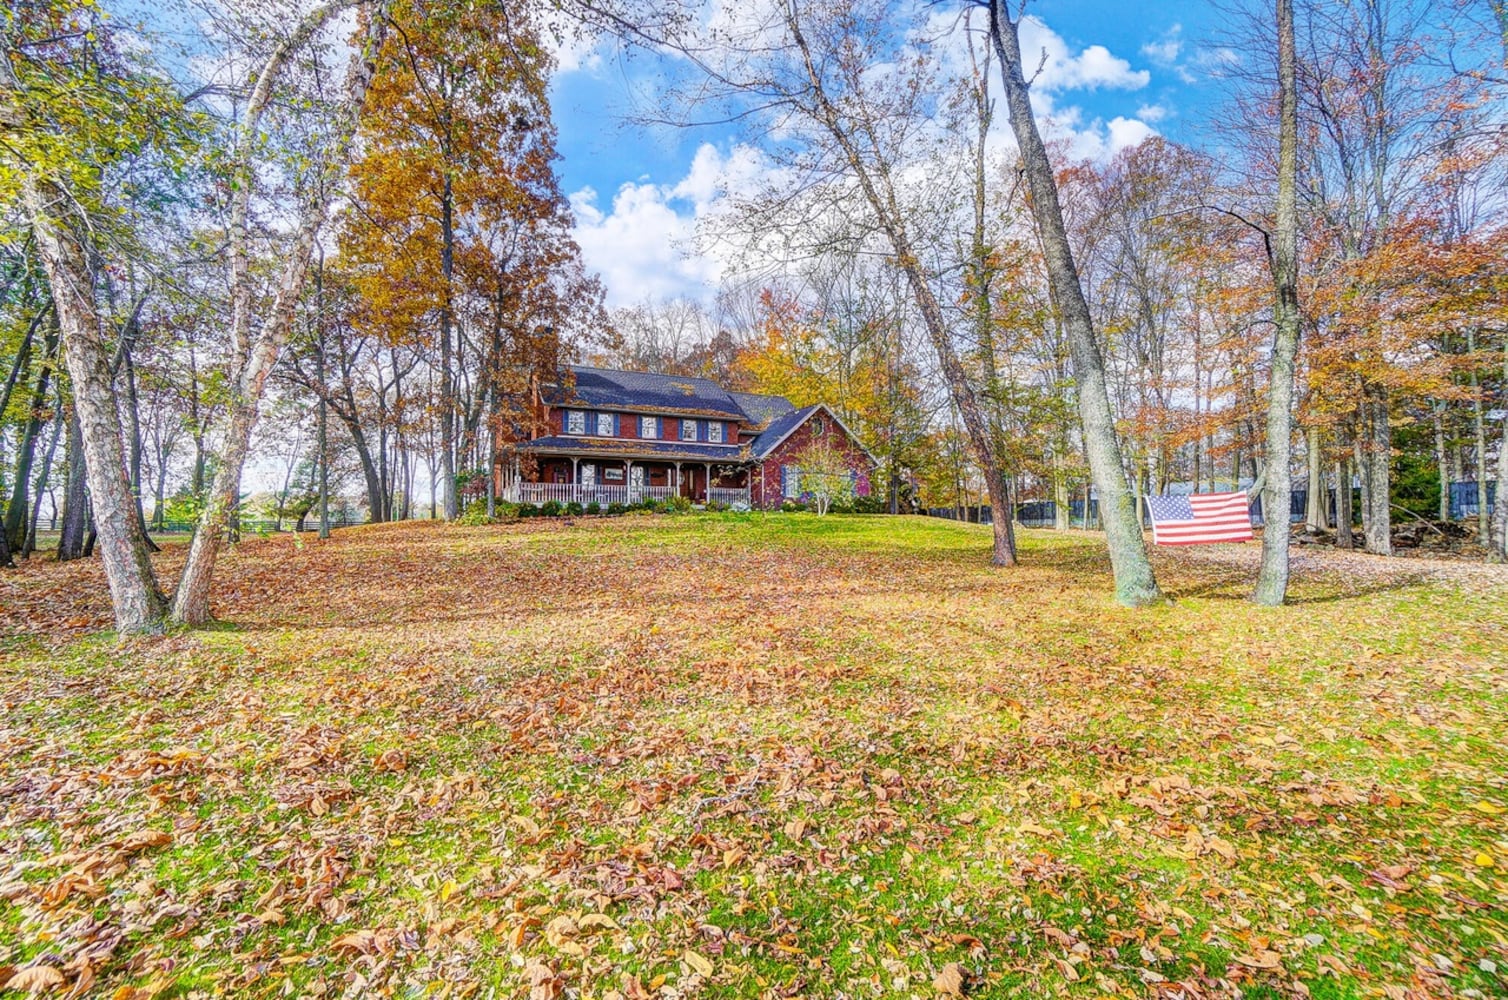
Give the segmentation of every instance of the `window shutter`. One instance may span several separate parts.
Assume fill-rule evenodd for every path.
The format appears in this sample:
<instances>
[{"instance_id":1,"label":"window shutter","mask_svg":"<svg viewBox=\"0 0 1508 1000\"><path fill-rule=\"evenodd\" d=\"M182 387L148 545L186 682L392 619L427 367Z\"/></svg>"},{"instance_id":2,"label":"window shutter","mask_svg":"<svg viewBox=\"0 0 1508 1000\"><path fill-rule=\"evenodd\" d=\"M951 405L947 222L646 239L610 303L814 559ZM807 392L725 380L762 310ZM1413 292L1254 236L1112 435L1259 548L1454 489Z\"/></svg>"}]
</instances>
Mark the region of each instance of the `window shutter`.
<instances>
[{"instance_id":1,"label":"window shutter","mask_svg":"<svg viewBox=\"0 0 1508 1000\"><path fill-rule=\"evenodd\" d=\"M783 465L780 467L781 475L781 494L782 498L788 496L788 467Z\"/></svg>"},{"instance_id":2,"label":"window shutter","mask_svg":"<svg viewBox=\"0 0 1508 1000\"><path fill-rule=\"evenodd\" d=\"M613 416L613 436L617 437L621 436L620 423L620 415L615 413Z\"/></svg>"}]
</instances>

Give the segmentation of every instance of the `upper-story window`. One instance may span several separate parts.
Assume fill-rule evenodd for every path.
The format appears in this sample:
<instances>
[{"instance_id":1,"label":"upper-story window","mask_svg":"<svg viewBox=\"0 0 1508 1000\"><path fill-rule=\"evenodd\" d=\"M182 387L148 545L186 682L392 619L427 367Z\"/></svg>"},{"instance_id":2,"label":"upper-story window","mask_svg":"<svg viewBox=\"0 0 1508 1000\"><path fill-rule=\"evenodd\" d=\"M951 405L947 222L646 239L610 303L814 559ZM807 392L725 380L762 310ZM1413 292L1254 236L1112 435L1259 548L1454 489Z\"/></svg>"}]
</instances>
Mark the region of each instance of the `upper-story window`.
<instances>
[{"instance_id":1,"label":"upper-story window","mask_svg":"<svg viewBox=\"0 0 1508 1000\"><path fill-rule=\"evenodd\" d=\"M659 424L658 418L651 416L641 416L639 419L639 437L646 439L656 439L660 437Z\"/></svg>"},{"instance_id":2,"label":"upper-story window","mask_svg":"<svg viewBox=\"0 0 1508 1000\"><path fill-rule=\"evenodd\" d=\"M681 440L686 441L693 441L697 440L698 434L696 421L683 419L680 424L681 428Z\"/></svg>"},{"instance_id":3,"label":"upper-story window","mask_svg":"<svg viewBox=\"0 0 1508 1000\"><path fill-rule=\"evenodd\" d=\"M586 434L586 415L584 411L576 410L568 410L566 413L566 425L565 429L567 434Z\"/></svg>"},{"instance_id":4,"label":"upper-story window","mask_svg":"<svg viewBox=\"0 0 1508 1000\"><path fill-rule=\"evenodd\" d=\"M605 436L609 437L614 436L614 415L610 413L598 413L596 416L596 434L599 436Z\"/></svg>"},{"instance_id":5,"label":"upper-story window","mask_svg":"<svg viewBox=\"0 0 1508 1000\"><path fill-rule=\"evenodd\" d=\"M718 421L712 421L708 422L707 441L714 443L722 443L724 439L724 426L722 422Z\"/></svg>"}]
</instances>

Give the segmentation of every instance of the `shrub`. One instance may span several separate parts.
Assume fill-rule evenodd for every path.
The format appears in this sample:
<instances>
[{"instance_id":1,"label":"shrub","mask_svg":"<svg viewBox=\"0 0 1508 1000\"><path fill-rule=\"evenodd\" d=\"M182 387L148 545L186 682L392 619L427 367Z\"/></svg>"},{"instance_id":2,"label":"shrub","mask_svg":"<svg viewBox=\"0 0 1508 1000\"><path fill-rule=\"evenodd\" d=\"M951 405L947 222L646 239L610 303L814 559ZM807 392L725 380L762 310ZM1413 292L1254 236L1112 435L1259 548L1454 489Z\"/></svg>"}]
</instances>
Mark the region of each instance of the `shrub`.
<instances>
[{"instance_id":1,"label":"shrub","mask_svg":"<svg viewBox=\"0 0 1508 1000\"><path fill-rule=\"evenodd\" d=\"M539 507L532 503L521 503L518 508L517 513L518 517L523 518L536 517L540 515L540 511Z\"/></svg>"},{"instance_id":2,"label":"shrub","mask_svg":"<svg viewBox=\"0 0 1508 1000\"><path fill-rule=\"evenodd\" d=\"M572 516L581 516L584 512L584 508L582 504L572 500L565 505L565 514Z\"/></svg>"},{"instance_id":3,"label":"shrub","mask_svg":"<svg viewBox=\"0 0 1508 1000\"><path fill-rule=\"evenodd\" d=\"M856 497L854 504L854 512L861 514L879 514L888 512L888 503L884 497L871 494L871 495Z\"/></svg>"},{"instance_id":4,"label":"shrub","mask_svg":"<svg viewBox=\"0 0 1508 1000\"><path fill-rule=\"evenodd\" d=\"M548 517L558 517L564 512L564 508L560 501L556 500L549 500L540 506L540 515Z\"/></svg>"},{"instance_id":5,"label":"shrub","mask_svg":"<svg viewBox=\"0 0 1508 1000\"><path fill-rule=\"evenodd\" d=\"M607 505L606 512L607 516L619 516L625 513L627 509L623 503L617 502L611 502Z\"/></svg>"},{"instance_id":6,"label":"shrub","mask_svg":"<svg viewBox=\"0 0 1508 1000\"><path fill-rule=\"evenodd\" d=\"M725 503L714 501L710 501L705 505L705 509L709 512L721 512L729 509L730 505Z\"/></svg>"},{"instance_id":7,"label":"shrub","mask_svg":"<svg viewBox=\"0 0 1508 1000\"><path fill-rule=\"evenodd\" d=\"M594 516L598 515L602 512L602 508L599 502L593 501L586 505L585 512L588 515Z\"/></svg>"},{"instance_id":8,"label":"shrub","mask_svg":"<svg viewBox=\"0 0 1508 1000\"><path fill-rule=\"evenodd\" d=\"M783 501L780 507L781 511L786 513L803 512L807 510L807 505L801 502L787 499Z\"/></svg>"},{"instance_id":9,"label":"shrub","mask_svg":"<svg viewBox=\"0 0 1508 1000\"><path fill-rule=\"evenodd\" d=\"M690 499L681 495L676 495L669 498L665 501L665 509L671 513L688 513L692 508L692 503Z\"/></svg>"},{"instance_id":10,"label":"shrub","mask_svg":"<svg viewBox=\"0 0 1508 1000\"><path fill-rule=\"evenodd\" d=\"M479 526L489 524L493 521L487 514L487 504L485 498L477 498L469 501L457 519L457 524L464 526Z\"/></svg>"},{"instance_id":11,"label":"shrub","mask_svg":"<svg viewBox=\"0 0 1508 1000\"><path fill-rule=\"evenodd\" d=\"M500 501L495 504L495 520L509 520L519 517L520 504L505 501Z\"/></svg>"}]
</instances>

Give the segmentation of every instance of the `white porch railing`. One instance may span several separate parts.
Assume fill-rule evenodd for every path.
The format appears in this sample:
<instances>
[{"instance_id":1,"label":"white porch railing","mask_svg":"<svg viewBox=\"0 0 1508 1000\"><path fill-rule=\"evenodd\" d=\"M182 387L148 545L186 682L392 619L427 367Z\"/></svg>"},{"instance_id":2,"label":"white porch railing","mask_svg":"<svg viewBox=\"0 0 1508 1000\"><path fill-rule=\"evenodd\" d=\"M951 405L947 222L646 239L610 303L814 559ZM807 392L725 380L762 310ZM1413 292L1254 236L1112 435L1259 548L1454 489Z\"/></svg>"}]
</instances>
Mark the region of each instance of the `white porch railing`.
<instances>
[{"instance_id":1,"label":"white porch railing","mask_svg":"<svg viewBox=\"0 0 1508 1000\"><path fill-rule=\"evenodd\" d=\"M707 502L729 505L750 505L750 489L720 488L708 488L707 495Z\"/></svg>"},{"instance_id":2,"label":"white porch railing","mask_svg":"<svg viewBox=\"0 0 1508 1000\"><path fill-rule=\"evenodd\" d=\"M610 503L633 503L646 498L665 499L677 494L676 488L667 486L634 486L519 482L505 499L523 503L542 504L553 500L562 503L578 502L584 505L595 502L605 506ZM744 493L747 501L747 491L730 491Z\"/></svg>"}]
</instances>

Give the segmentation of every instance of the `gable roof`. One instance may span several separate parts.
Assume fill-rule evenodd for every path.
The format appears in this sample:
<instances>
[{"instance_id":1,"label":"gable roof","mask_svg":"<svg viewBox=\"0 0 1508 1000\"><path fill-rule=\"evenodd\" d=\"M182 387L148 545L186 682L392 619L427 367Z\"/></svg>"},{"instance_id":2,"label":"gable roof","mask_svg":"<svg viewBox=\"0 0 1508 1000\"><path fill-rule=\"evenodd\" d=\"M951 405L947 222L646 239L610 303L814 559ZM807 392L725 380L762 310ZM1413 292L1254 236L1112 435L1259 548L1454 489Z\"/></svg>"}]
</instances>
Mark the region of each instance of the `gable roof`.
<instances>
[{"instance_id":1,"label":"gable roof","mask_svg":"<svg viewBox=\"0 0 1508 1000\"><path fill-rule=\"evenodd\" d=\"M547 386L543 393L547 402L562 405L579 405L618 409L631 409L716 416L742 420L748 417L730 393L709 379L694 377L614 370L572 365L575 387Z\"/></svg>"},{"instance_id":2,"label":"gable roof","mask_svg":"<svg viewBox=\"0 0 1508 1000\"><path fill-rule=\"evenodd\" d=\"M819 403L792 411L776 418L750 445L750 451L753 458L761 460L770 454L813 415L820 410L841 429L874 465L879 465L878 460L863 445L855 434L824 404Z\"/></svg>"},{"instance_id":3,"label":"gable roof","mask_svg":"<svg viewBox=\"0 0 1508 1000\"><path fill-rule=\"evenodd\" d=\"M754 429L763 430L776 418L794 411L793 404L783 396L733 391L730 395L746 415Z\"/></svg>"}]
</instances>

